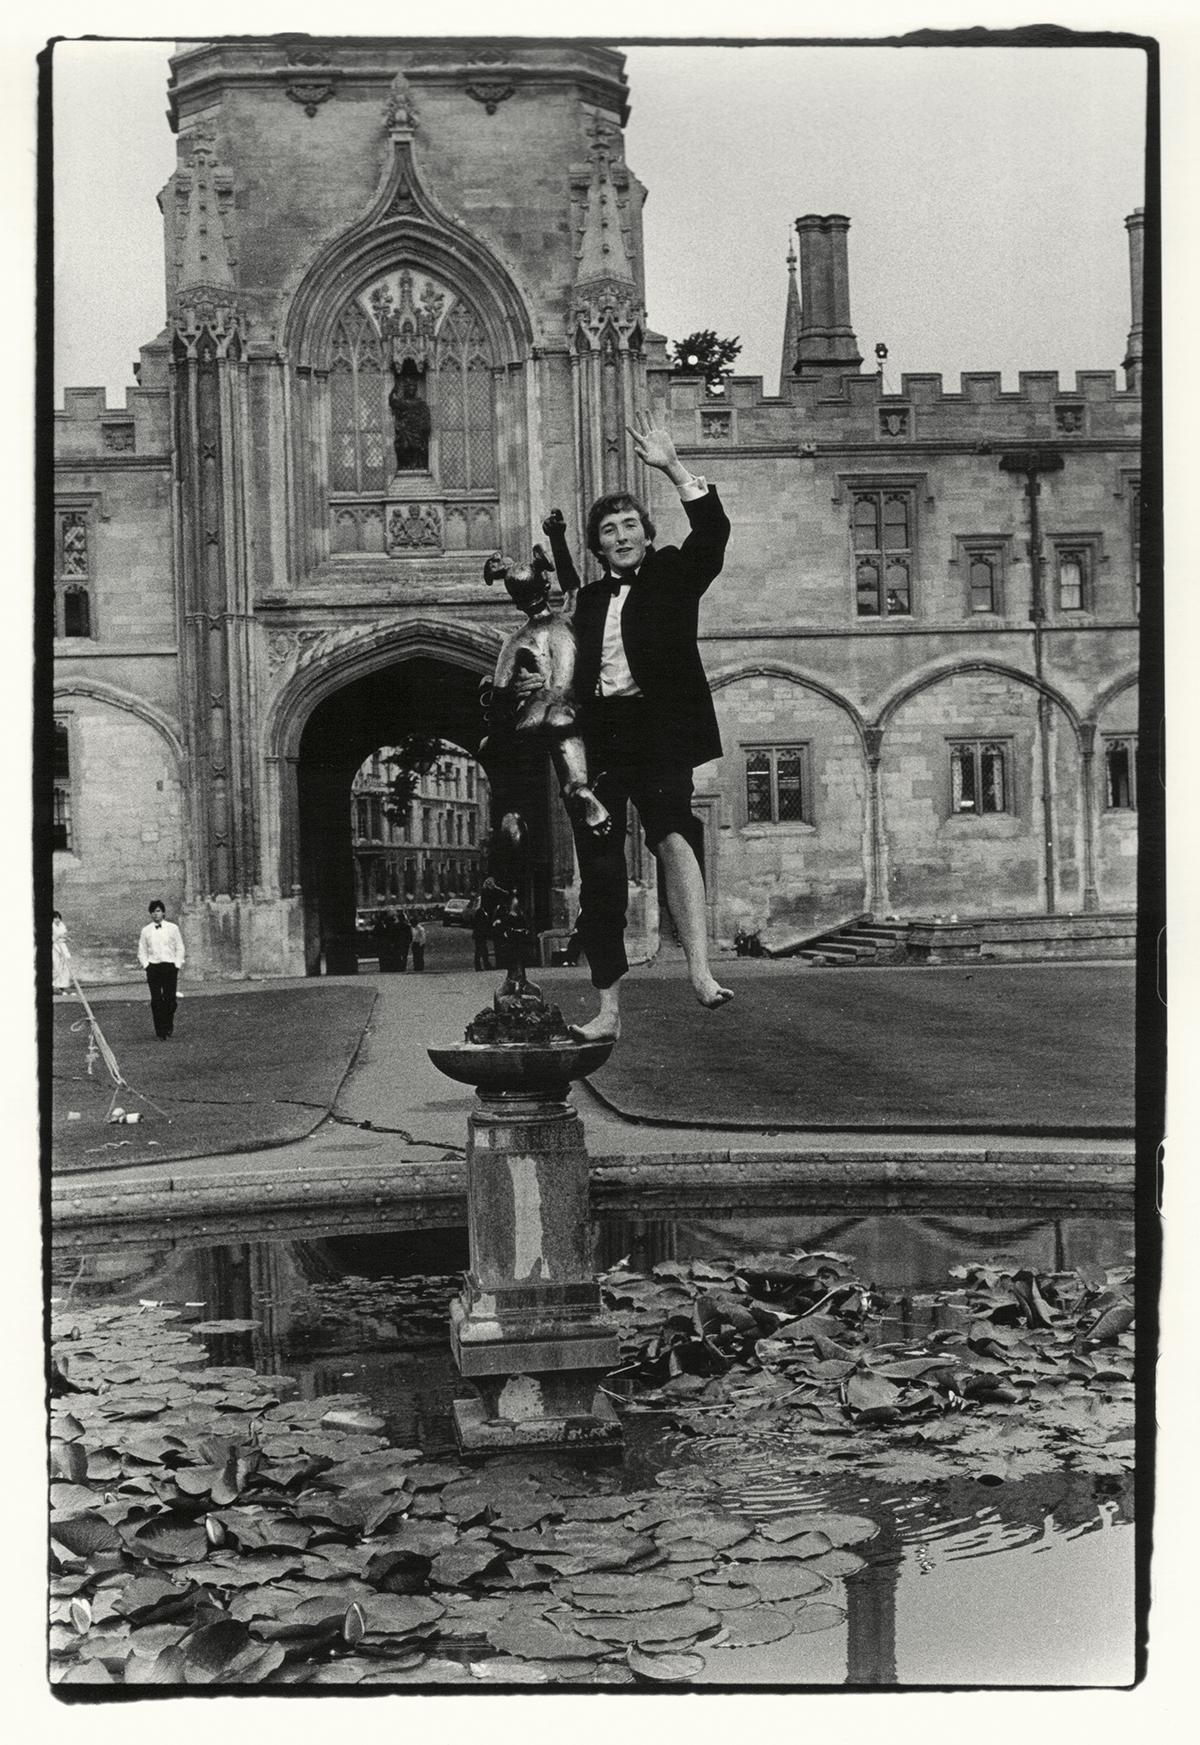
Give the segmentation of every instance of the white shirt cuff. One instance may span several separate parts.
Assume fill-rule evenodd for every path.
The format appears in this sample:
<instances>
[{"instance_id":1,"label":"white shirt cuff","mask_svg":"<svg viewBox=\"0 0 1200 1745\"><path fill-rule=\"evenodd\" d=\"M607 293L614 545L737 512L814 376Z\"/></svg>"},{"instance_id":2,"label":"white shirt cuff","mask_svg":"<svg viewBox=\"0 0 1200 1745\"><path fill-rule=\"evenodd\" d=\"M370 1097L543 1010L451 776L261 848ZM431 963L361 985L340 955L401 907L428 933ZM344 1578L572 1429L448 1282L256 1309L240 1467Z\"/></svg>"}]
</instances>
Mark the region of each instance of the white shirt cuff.
<instances>
[{"instance_id":1,"label":"white shirt cuff","mask_svg":"<svg viewBox=\"0 0 1200 1745\"><path fill-rule=\"evenodd\" d=\"M708 493L707 480L701 476L693 475L691 479L678 487L681 502L693 501Z\"/></svg>"}]
</instances>

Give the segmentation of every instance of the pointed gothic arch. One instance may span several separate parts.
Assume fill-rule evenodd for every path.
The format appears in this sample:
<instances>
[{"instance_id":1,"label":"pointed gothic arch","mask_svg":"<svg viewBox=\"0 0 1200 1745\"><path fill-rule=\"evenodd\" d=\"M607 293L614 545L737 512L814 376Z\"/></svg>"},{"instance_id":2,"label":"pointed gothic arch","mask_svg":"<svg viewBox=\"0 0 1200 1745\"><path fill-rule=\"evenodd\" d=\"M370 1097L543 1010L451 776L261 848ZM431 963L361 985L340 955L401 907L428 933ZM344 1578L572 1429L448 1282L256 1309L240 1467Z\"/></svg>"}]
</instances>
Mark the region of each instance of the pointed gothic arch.
<instances>
[{"instance_id":1,"label":"pointed gothic arch","mask_svg":"<svg viewBox=\"0 0 1200 1745\"><path fill-rule=\"evenodd\" d=\"M953 659L938 663L925 671L905 678L880 706L874 720L873 727L881 732L903 705L921 692L946 680L978 673L991 673L1005 678L1049 699L1062 713L1079 744L1081 719L1079 712L1066 695L1057 687L1029 672L1005 662L989 659Z\"/></svg>"}]
</instances>

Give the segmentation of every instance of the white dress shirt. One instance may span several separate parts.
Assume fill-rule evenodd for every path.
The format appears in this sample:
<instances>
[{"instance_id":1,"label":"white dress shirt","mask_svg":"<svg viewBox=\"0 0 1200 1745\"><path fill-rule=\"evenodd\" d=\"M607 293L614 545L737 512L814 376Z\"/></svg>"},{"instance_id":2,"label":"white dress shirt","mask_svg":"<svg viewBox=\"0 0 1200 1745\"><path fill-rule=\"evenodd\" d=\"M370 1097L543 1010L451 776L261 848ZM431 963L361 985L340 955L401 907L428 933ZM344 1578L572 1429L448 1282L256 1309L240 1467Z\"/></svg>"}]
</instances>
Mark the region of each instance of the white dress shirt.
<instances>
[{"instance_id":1,"label":"white dress shirt","mask_svg":"<svg viewBox=\"0 0 1200 1745\"><path fill-rule=\"evenodd\" d=\"M638 571L620 572L628 578L609 599L603 633L598 691L602 698L625 697L638 697L642 695L632 675L625 652L621 630L621 614ZM707 481L700 477L692 477L678 488L681 501L686 502L707 494Z\"/></svg>"},{"instance_id":2,"label":"white dress shirt","mask_svg":"<svg viewBox=\"0 0 1200 1745\"><path fill-rule=\"evenodd\" d=\"M152 921L145 926L140 935L138 947L138 958L141 965L145 968L148 964L170 962L181 968L185 961L185 947L178 925L166 920L157 923Z\"/></svg>"}]
</instances>

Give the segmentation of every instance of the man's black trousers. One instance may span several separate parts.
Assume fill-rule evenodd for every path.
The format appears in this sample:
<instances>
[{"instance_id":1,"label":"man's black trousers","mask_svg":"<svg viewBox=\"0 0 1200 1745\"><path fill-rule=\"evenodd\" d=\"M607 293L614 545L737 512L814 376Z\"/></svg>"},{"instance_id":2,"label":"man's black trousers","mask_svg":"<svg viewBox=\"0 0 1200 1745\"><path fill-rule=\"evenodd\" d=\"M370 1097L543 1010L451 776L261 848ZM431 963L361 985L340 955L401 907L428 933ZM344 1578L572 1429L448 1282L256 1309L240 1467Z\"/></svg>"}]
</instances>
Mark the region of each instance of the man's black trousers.
<instances>
[{"instance_id":1,"label":"man's black trousers","mask_svg":"<svg viewBox=\"0 0 1200 1745\"><path fill-rule=\"evenodd\" d=\"M588 960L592 983L599 990L613 985L629 969L624 943L628 885L625 849L627 808L630 800L638 812L650 851L655 851L666 835L679 834L690 843L702 867L703 825L692 813L693 775L691 765L663 759L653 741L643 700L592 702L582 720L591 787L613 818L609 836L597 839L582 825L573 825L580 872L580 909L575 931Z\"/></svg>"},{"instance_id":2,"label":"man's black trousers","mask_svg":"<svg viewBox=\"0 0 1200 1745\"><path fill-rule=\"evenodd\" d=\"M146 967L146 975L149 988L153 1020L156 1034L161 1038L172 1035L177 1000L176 992L179 967L173 963L149 963Z\"/></svg>"}]
</instances>

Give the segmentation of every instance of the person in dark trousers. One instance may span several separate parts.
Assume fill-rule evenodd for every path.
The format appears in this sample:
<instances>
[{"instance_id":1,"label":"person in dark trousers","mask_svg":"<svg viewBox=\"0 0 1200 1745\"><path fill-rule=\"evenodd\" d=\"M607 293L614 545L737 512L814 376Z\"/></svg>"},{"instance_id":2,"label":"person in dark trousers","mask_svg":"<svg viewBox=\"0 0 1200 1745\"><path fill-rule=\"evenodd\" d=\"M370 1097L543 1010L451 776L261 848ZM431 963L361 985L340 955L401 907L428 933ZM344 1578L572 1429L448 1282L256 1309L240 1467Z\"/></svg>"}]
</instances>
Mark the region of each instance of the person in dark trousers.
<instances>
[{"instance_id":1,"label":"person in dark trousers","mask_svg":"<svg viewBox=\"0 0 1200 1745\"><path fill-rule=\"evenodd\" d=\"M411 940L412 966L414 973L424 972L425 964L426 930L422 921L418 920L412 927Z\"/></svg>"},{"instance_id":2,"label":"person in dark trousers","mask_svg":"<svg viewBox=\"0 0 1200 1745\"><path fill-rule=\"evenodd\" d=\"M411 925L404 911L393 906L388 908L376 921L375 932L378 943L379 966L381 973L406 973L412 934Z\"/></svg>"},{"instance_id":3,"label":"person in dark trousers","mask_svg":"<svg viewBox=\"0 0 1200 1745\"><path fill-rule=\"evenodd\" d=\"M715 490L682 466L668 431L643 413L630 433L640 460L669 477L679 493L690 529L681 547L654 547L655 528L644 506L625 491L606 495L593 504L587 522L587 546L605 567L604 577L580 590L574 616L577 651L574 681L592 788L615 819L622 819L631 799L661 868L670 912L684 950L692 988L703 1007L716 1010L734 997L713 977L709 964L702 859L703 827L691 811L694 767L722 755L718 724L697 644L699 600L722 569L731 526ZM575 827L581 885L577 931L601 1002L597 1016L575 1030L582 1039L616 1039L620 1033L619 982L629 967L623 943L628 886L623 833L617 828L604 838ZM565 542L552 536L552 549L564 588Z\"/></svg>"},{"instance_id":4,"label":"person in dark trousers","mask_svg":"<svg viewBox=\"0 0 1200 1745\"><path fill-rule=\"evenodd\" d=\"M481 906L476 911L472 921L472 931L474 947L474 971L490 970L492 966L489 953L489 942L491 934L491 920Z\"/></svg>"},{"instance_id":5,"label":"person in dark trousers","mask_svg":"<svg viewBox=\"0 0 1200 1745\"><path fill-rule=\"evenodd\" d=\"M502 889L492 876L484 878L472 924L474 947L474 970L490 970L493 966L489 956L489 942L494 939L497 924L509 901L510 894Z\"/></svg>"},{"instance_id":6,"label":"person in dark trousers","mask_svg":"<svg viewBox=\"0 0 1200 1745\"><path fill-rule=\"evenodd\" d=\"M155 1032L161 1041L172 1037L177 1001L177 979L186 955L182 935L177 925L167 920L165 907L161 899L155 899L148 905L150 921L142 930L138 945L138 958L146 973Z\"/></svg>"}]
</instances>

